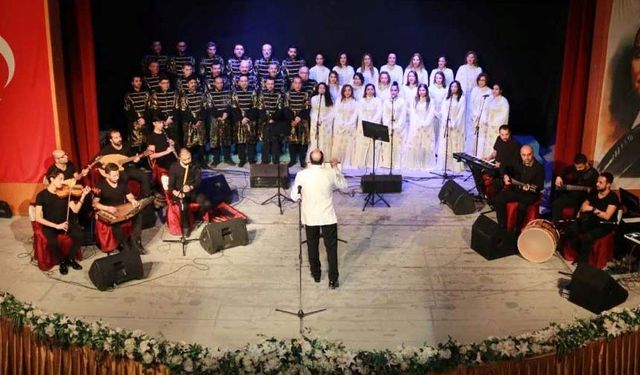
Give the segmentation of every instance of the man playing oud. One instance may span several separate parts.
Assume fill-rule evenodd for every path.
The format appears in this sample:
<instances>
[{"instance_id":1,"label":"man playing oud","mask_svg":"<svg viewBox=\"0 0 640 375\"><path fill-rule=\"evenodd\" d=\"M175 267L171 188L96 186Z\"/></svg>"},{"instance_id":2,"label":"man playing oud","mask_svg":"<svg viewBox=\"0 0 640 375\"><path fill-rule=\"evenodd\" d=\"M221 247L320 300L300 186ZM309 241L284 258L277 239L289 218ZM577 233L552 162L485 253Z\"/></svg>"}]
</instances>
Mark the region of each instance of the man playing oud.
<instances>
[{"instance_id":1,"label":"man playing oud","mask_svg":"<svg viewBox=\"0 0 640 375\"><path fill-rule=\"evenodd\" d=\"M100 151L99 156L116 155L121 155L122 159L119 160L131 159L132 161L119 165L125 169L120 172L120 180L126 184L129 179L132 179L139 182L141 186L141 197L146 197L150 195L150 183L148 175L135 165L140 162L141 158L146 154L139 155L133 153L128 143L123 141L120 131L115 129L113 129L108 132L109 138L109 143ZM106 167L107 161L100 160L104 167Z\"/></svg>"}]
</instances>

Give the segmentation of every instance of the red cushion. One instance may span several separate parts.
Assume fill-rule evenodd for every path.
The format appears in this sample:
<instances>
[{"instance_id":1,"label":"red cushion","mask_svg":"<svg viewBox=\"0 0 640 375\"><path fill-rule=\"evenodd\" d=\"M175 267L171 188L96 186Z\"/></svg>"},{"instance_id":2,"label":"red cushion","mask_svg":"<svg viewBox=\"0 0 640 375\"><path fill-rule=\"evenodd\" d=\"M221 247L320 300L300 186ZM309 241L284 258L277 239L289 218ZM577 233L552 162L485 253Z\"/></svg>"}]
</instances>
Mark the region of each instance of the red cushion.
<instances>
[{"instance_id":1,"label":"red cushion","mask_svg":"<svg viewBox=\"0 0 640 375\"><path fill-rule=\"evenodd\" d=\"M58 261L49 247L48 248L47 240L42 231L42 225L36 221L32 221L32 227L34 235L33 245L34 257L38 264L38 268L43 271L47 271L59 263ZM65 234L58 234L58 241L61 248L61 252L63 256L68 256L72 243L72 238ZM78 251L76 255L76 260L82 260L82 252Z\"/></svg>"},{"instance_id":2,"label":"red cushion","mask_svg":"<svg viewBox=\"0 0 640 375\"><path fill-rule=\"evenodd\" d=\"M506 205L506 225L508 231L512 231L515 229L517 218L517 214L518 202L508 202ZM540 197L537 201L527 207L527 211L522 224L522 229L531 221L539 218L539 214L541 199Z\"/></svg>"},{"instance_id":3,"label":"red cushion","mask_svg":"<svg viewBox=\"0 0 640 375\"><path fill-rule=\"evenodd\" d=\"M564 207L561 212L561 217L563 220L567 220L575 218L576 214L576 212L573 207Z\"/></svg>"},{"instance_id":4,"label":"red cushion","mask_svg":"<svg viewBox=\"0 0 640 375\"><path fill-rule=\"evenodd\" d=\"M492 176L487 173L483 173L482 175L482 179L485 191L485 193L487 200L492 201L493 201L496 195L496 188L494 184L494 180Z\"/></svg>"},{"instance_id":5,"label":"red cushion","mask_svg":"<svg viewBox=\"0 0 640 375\"><path fill-rule=\"evenodd\" d=\"M113 232L111 225L108 224L99 219L96 218L96 241L98 248L102 251L106 253L110 253L118 247L118 242ZM132 228L132 224L130 220L129 220L122 223L123 234L127 238L131 236Z\"/></svg>"},{"instance_id":6,"label":"red cushion","mask_svg":"<svg viewBox=\"0 0 640 375\"><path fill-rule=\"evenodd\" d=\"M592 251L588 259L588 263L593 266L601 269L605 267L608 262L613 259L614 249L615 231L612 232L594 241ZM578 257L578 252L572 247L571 241L565 240L563 248L563 257L569 261L575 261Z\"/></svg>"},{"instance_id":7,"label":"red cushion","mask_svg":"<svg viewBox=\"0 0 640 375\"><path fill-rule=\"evenodd\" d=\"M168 176L169 175L169 171L168 170L161 167L156 163L155 163L152 169L152 182L153 184L158 186L162 186L161 179L162 176L164 175Z\"/></svg>"},{"instance_id":8,"label":"red cushion","mask_svg":"<svg viewBox=\"0 0 640 375\"><path fill-rule=\"evenodd\" d=\"M177 236L180 236L182 233L181 218L181 213L179 204L174 201L172 195L167 191L165 191L165 196L167 203L167 212L166 216L167 220L167 226L170 234ZM200 207L198 203L193 202L189 204L188 210L190 214L189 217L189 225L191 229L193 227L194 219L194 213L197 213L199 211ZM202 220L208 221L208 215Z\"/></svg>"}]
</instances>

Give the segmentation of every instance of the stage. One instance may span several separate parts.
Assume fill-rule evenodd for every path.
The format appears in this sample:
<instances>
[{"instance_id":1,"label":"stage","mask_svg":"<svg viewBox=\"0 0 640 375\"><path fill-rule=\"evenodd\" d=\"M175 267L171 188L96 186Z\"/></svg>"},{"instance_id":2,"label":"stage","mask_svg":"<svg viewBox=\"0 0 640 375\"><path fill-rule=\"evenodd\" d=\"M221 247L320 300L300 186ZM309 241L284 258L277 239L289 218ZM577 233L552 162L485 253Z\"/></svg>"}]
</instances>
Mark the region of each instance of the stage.
<instances>
[{"instance_id":1,"label":"stage","mask_svg":"<svg viewBox=\"0 0 640 375\"><path fill-rule=\"evenodd\" d=\"M440 204L437 197L442 180L406 179L401 194L385 194L391 209L381 203L362 212L364 194L360 193L359 178L348 178L350 194L336 192L334 196L339 222L339 237L349 242L339 244L340 288L329 290L325 256L321 284L313 283L304 254L303 275L303 305L305 312L325 307L327 311L305 318L305 326L315 335L341 341L353 348L395 348L402 343L417 345L426 342L434 344L450 337L466 342L502 335L513 335L592 314L560 297L557 290L558 271L569 272L574 268L556 257L543 264L530 263L517 255L488 262L469 247L472 224L478 214L455 216L448 207ZM299 324L296 317L276 312L276 308L298 311L298 256L297 205L286 202L282 216L275 204L261 206L261 202L276 192L274 188L250 188L248 170L226 169L227 181L238 188L240 197L236 207L249 216L250 245L208 255L197 242L190 244L184 258L179 244L163 244L162 239L174 238L162 227L145 230L143 236L148 255L143 256L147 278L122 285L113 291L101 292L94 290L87 273L92 261L105 255L93 248L85 248L84 271L70 271L68 276L60 276L55 267L47 276L29 262L31 226L27 216L0 220L1 259L0 288L13 294L20 300L32 302L46 312L59 312L88 321L103 320L115 327L141 330L176 341L197 342L207 346L234 348L260 339L257 334L287 338L298 335ZM633 307L640 304L640 287L634 286L624 306ZM464 186L471 187L472 181L459 180Z\"/></svg>"}]
</instances>

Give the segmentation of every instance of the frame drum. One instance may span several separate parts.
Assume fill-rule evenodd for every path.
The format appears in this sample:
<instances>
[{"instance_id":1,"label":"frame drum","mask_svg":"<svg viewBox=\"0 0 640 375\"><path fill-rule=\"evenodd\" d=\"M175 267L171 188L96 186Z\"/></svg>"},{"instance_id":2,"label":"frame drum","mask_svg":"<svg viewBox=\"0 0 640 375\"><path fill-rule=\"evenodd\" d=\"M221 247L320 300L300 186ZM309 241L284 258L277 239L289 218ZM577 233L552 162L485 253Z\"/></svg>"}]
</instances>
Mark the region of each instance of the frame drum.
<instances>
[{"instance_id":1,"label":"frame drum","mask_svg":"<svg viewBox=\"0 0 640 375\"><path fill-rule=\"evenodd\" d=\"M523 258L531 262L540 263L547 261L553 256L559 241L559 234L551 221L541 219L537 219L528 223L519 236L517 242L518 249Z\"/></svg>"}]
</instances>

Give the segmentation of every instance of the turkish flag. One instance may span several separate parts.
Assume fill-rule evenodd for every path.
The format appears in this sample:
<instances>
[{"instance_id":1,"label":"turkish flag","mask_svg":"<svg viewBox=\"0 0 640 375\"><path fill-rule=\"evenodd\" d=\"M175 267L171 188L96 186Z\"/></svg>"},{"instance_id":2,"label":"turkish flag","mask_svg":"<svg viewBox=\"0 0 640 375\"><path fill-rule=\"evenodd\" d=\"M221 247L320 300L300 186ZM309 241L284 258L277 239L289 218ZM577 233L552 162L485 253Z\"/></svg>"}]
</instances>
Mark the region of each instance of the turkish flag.
<instances>
[{"instance_id":1,"label":"turkish flag","mask_svg":"<svg viewBox=\"0 0 640 375\"><path fill-rule=\"evenodd\" d=\"M41 181L47 166L46 163L51 162L51 153L56 146L55 121L52 86L52 67L48 42L47 17L46 0L1 0L0 5L1 18L0 27L0 182L15 182L29 183Z\"/></svg>"}]
</instances>

